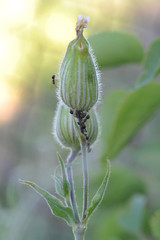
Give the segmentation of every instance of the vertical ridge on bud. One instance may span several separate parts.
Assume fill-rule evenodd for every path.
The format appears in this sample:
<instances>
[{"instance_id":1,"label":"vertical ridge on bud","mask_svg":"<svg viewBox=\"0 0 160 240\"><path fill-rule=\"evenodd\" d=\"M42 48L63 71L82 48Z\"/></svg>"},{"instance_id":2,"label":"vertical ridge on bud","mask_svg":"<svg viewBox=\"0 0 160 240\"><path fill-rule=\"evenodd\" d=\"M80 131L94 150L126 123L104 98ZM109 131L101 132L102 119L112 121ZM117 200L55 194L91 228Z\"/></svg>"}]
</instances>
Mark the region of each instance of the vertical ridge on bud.
<instances>
[{"instance_id":1,"label":"vertical ridge on bud","mask_svg":"<svg viewBox=\"0 0 160 240\"><path fill-rule=\"evenodd\" d=\"M60 81L59 92L59 96L66 105L72 109L76 110L87 111L95 105L98 100L99 96L99 76L96 63L90 47L89 43L83 35L83 28L87 27L88 17L86 18L79 14L79 16L76 27L77 38L70 42L60 68L59 73Z\"/></svg>"},{"instance_id":2,"label":"vertical ridge on bud","mask_svg":"<svg viewBox=\"0 0 160 240\"><path fill-rule=\"evenodd\" d=\"M89 141L92 143L94 143L96 140L98 136L99 127L98 122L98 117L96 112L93 108L90 112L90 118L87 122L86 125L89 138Z\"/></svg>"},{"instance_id":3,"label":"vertical ridge on bud","mask_svg":"<svg viewBox=\"0 0 160 240\"><path fill-rule=\"evenodd\" d=\"M79 151L79 143L77 135L75 129L73 118L69 113L69 109L61 103L59 103L53 125L53 132L56 138L60 144L64 147L70 148L77 152Z\"/></svg>"},{"instance_id":4,"label":"vertical ridge on bud","mask_svg":"<svg viewBox=\"0 0 160 240\"><path fill-rule=\"evenodd\" d=\"M70 114L70 111L68 107L61 102L59 102L55 117L53 124L53 133L58 142L64 147L69 148L78 153L80 149L79 136L75 125L74 116ZM90 117L86 122L86 127L88 139L89 143L92 144L94 143L98 135L98 126L97 115L95 110L94 108L90 110Z\"/></svg>"}]
</instances>

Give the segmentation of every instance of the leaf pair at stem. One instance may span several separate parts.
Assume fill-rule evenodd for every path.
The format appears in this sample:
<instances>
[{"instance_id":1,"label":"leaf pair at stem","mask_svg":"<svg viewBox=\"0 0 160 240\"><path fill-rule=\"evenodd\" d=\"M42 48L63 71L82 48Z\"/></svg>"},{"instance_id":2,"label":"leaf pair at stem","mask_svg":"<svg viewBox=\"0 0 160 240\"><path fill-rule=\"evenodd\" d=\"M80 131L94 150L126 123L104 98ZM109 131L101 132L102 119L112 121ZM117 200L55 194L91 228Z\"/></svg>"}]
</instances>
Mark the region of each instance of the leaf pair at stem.
<instances>
[{"instance_id":1,"label":"leaf pair at stem","mask_svg":"<svg viewBox=\"0 0 160 240\"><path fill-rule=\"evenodd\" d=\"M49 206L53 215L64 219L70 227L71 225L72 229L76 229L76 221L71 203L69 203L69 191L70 193L69 185L66 174L66 168L63 161L59 154L57 154L61 166L62 176L61 182L59 182L61 186L60 187L62 191L58 191L60 196L64 195L63 196L65 200L64 202L59 199L44 189L40 187L36 184L30 181L20 180L20 183L22 183L30 186L31 187L39 194L43 197ZM102 183L93 198L88 208L85 212L85 217L83 217L81 222L80 223L81 226L85 227L87 224L88 220L91 215L96 209L100 204L103 199L105 191L107 187L110 175L111 168L110 166L110 162L111 161L107 160L107 171Z\"/></svg>"}]
</instances>

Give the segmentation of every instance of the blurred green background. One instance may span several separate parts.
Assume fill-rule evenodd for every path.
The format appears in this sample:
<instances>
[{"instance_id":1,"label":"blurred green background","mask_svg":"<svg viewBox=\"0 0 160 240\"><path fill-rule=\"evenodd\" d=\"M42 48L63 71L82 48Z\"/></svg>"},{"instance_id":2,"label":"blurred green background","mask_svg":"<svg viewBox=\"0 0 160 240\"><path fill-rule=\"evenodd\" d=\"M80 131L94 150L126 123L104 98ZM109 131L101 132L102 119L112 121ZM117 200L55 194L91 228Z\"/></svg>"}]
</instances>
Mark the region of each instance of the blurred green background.
<instances>
[{"instance_id":1,"label":"blurred green background","mask_svg":"<svg viewBox=\"0 0 160 240\"><path fill-rule=\"evenodd\" d=\"M58 73L58 69L65 51L69 42L75 38L75 26L77 15L82 14L90 17L89 28L85 30L85 36L89 37L94 52L99 53L98 60L102 74L101 79L103 92L98 109L100 120L106 119L107 110L103 104L104 99L115 90L134 89L135 84L143 68L142 64L143 54L141 44L145 52L150 45L160 34L160 4L159 0L82 0L0 0L0 7L0 240L34 240L73 239L72 232L63 221L52 216L49 209L44 201L30 189L18 183L18 178L31 180L54 193L54 184L51 177L58 163L56 152L60 152L65 160L69 152L61 149L52 136L52 123L56 108L57 101L56 94L56 87L52 85L51 76ZM160 206L160 111L158 110L152 116L128 143L126 147L112 160L112 174L105 198L101 206L92 218L85 239L102 240L130 240L138 239L145 240L160 239L160 233L153 236L152 230L155 226L152 215ZM121 59L115 63L113 52L116 54L118 50L108 45L108 50L105 50L103 44L94 50L96 35L106 31L133 34L139 40L137 52L132 51L132 45L121 54ZM90 180L90 191L92 196L98 187L105 173L103 157L101 151L101 146L106 144L100 135L99 142L93 148L88 157ZM81 203L82 186L80 157L74 164L75 181L77 192L77 200ZM123 45L129 46L121 39ZM112 37L108 44L112 45ZM124 57L125 53L127 53L127 61ZM159 219L157 225L160 230ZM102 55L106 51L106 56ZM112 101L110 107L112 111Z\"/></svg>"}]
</instances>

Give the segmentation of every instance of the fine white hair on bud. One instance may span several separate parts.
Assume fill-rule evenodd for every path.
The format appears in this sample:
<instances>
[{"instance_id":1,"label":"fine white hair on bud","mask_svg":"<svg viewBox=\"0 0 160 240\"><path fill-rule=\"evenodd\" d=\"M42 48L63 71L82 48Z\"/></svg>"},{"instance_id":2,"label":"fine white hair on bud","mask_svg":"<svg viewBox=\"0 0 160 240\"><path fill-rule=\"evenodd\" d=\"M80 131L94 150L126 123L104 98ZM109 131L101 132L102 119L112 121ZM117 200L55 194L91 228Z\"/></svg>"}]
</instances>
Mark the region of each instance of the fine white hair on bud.
<instances>
[{"instance_id":1,"label":"fine white hair on bud","mask_svg":"<svg viewBox=\"0 0 160 240\"><path fill-rule=\"evenodd\" d=\"M67 148L71 148L73 151L78 152L80 148L79 143L78 136L75 128L73 116L69 113L69 108L66 106L61 102L59 102L54 120L53 121L53 134L62 147Z\"/></svg>"},{"instance_id":2,"label":"fine white hair on bud","mask_svg":"<svg viewBox=\"0 0 160 240\"><path fill-rule=\"evenodd\" d=\"M75 123L74 116L70 113L70 109L65 105L61 102L59 102L56 113L53 123L53 134L62 147L71 149L75 152L79 152L80 150L80 146L79 137ZM87 116L86 120L87 140L90 144L93 144L97 138L98 134L99 125L98 124L97 115L95 110L94 108L90 110L89 115L89 119Z\"/></svg>"},{"instance_id":3,"label":"fine white hair on bud","mask_svg":"<svg viewBox=\"0 0 160 240\"><path fill-rule=\"evenodd\" d=\"M60 82L59 83L59 98L70 108L74 110L89 111L96 103L99 99L100 88L99 77L100 76L96 62L95 57L93 56L91 48L89 43L83 35L83 29L86 25L90 17L84 17L83 15L79 15L78 18L76 30L77 34L77 38L70 42L60 68L59 73Z\"/></svg>"}]
</instances>

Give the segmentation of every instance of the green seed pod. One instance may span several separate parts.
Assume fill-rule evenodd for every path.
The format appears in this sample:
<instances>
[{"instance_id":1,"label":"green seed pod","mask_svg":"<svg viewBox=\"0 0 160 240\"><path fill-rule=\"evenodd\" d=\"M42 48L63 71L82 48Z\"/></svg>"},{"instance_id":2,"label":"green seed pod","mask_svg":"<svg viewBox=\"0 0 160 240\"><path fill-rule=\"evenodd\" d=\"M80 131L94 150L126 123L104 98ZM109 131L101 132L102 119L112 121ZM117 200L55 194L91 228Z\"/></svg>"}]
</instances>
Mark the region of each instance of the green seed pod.
<instances>
[{"instance_id":1,"label":"green seed pod","mask_svg":"<svg viewBox=\"0 0 160 240\"><path fill-rule=\"evenodd\" d=\"M60 68L59 75L60 80L59 93L60 97L67 106L74 110L88 111L92 107L94 106L97 101L99 97L99 75L96 62L91 50L90 45L83 35L83 28L86 27L86 22L77 22L77 28L76 26L77 37L75 40L71 41L68 47ZM82 21L83 19L79 19Z\"/></svg>"},{"instance_id":2,"label":"green seed pod","mask_svg":"<svg viewBox=\"0 0 160 240\"><path fill-rule=\"evenodd\" d=\"M77 130L75 125L74 116L70 114L70 110L67 106L60 102L58 105L57 111L53 123L53 133L58 142L63 146L61 147L70 148L75 152L79 152L80 148L79 138ZM90 110L90 119L87 120L86 126L88 137L88 141L92 144L94 143L97 138L98 134L98 126L97 115L94 109L94 108Z\"/></svg>"}]
</instances>

